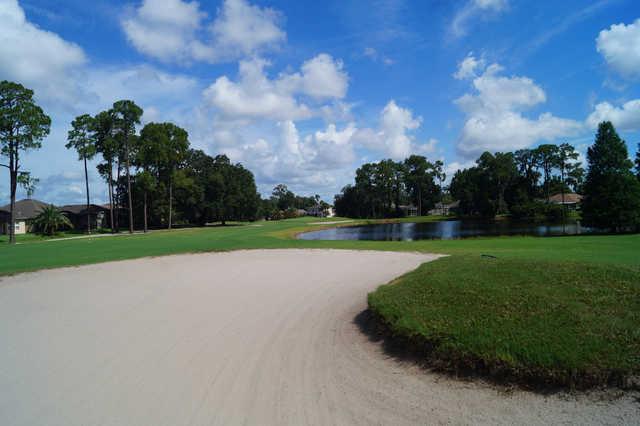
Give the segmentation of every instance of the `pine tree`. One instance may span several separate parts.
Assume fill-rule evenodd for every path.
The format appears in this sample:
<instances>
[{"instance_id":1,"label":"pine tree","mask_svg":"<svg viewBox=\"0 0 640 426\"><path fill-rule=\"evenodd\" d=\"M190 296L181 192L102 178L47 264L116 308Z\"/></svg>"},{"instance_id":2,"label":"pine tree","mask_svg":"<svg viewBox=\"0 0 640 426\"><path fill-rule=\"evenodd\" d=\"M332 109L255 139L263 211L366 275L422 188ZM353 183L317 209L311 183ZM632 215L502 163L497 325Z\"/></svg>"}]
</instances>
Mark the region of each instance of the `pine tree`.
<instances>
[{"instance_id":1,"label":"pine tree","mask_svg":"<svg viewBox=\"0 0 640 426\"><path fill-rule=\"evenodd\" d=\"M620 138L611 122L602 122L599 126L594 145L589 148L587 155L589 168L584 188L584 198L582 204L583 218L586 225L609 230L617 232L634 229L640 226L640 183L632 173L633 164L628 156L628 152L625 142Z\"/></svg>"}]
</instances>

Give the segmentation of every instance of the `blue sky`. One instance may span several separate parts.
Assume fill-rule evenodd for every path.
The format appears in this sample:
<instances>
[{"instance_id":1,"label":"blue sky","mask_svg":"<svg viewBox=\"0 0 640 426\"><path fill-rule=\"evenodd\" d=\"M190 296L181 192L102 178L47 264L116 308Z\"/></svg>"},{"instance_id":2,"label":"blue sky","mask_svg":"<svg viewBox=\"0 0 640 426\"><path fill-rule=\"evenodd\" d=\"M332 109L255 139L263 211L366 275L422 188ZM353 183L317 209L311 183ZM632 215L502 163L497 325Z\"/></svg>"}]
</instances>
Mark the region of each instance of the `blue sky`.
<instances>
[{"instance_id":1,"label":"blue sky","mask_svg":"<svg viewBox=\"0 0 640 426\"><path fill-rule=\"evenodd\" d=\"M472 0L450 1L356 0L325 1L245 0L206 1L158 0L130 1L87 1L0 0L0 78L16 81L35 90L36 97L53 120L52 131L40 150L27 154L23 166L41 180L35 198L57 203L83 202L82 167L75 154L64 149L70 121L78 114L99 112L121 98L132 99L146 111L142 121L173 121L189 130L192 145L211 154L225 153L253 171L262 193L267 194L276 183L285 183L299 194L321 194L328 202L351 178L361 163L386 158L402 159L413 152L445 161L449 177L459 167L468 167L482 151L506 151L551 142L570 141L583 153L591 142L598 120L613 120L634 155L640 136L640 5L636 0L564 1ZM92 170L93 200L101 203L107 198L104 185ZM0 181L0 200L8 198L8 176Z\"/></svg>"}]
</instances>

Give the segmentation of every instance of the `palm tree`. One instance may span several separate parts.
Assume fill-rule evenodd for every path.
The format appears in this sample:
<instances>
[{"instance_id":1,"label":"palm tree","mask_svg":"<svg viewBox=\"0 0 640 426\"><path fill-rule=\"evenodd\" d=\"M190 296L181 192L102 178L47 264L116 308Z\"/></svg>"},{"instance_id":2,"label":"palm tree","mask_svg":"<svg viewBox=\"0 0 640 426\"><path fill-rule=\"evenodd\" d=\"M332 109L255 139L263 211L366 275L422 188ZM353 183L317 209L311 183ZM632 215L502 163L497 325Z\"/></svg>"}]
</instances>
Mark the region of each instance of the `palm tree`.
<instances>
[{"instance_id":1,"label":"palm tree","mask_svg":"<svg viewBox=\"0 0 640 426\"><path fill-rule=\"evenodd\" d=\"M67 227L72 228L73 226L71 222L67 216L54 206L50 205L51 206L44 207L37 217L33 219L33 224L39 232L50 236L55 234L60 228Z\"/></svg>"}]
</instances>

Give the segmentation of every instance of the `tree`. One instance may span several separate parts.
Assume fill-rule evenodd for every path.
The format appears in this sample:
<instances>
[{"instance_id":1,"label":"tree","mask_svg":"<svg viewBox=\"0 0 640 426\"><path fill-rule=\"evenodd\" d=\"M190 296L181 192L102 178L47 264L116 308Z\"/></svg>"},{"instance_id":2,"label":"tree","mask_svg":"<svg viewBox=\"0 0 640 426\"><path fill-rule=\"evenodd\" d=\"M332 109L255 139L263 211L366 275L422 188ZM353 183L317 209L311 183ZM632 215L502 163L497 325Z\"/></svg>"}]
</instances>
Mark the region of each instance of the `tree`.
<instances>
[{"instance_id":1,"label":"tree","mask_svg":"<svg viewBox=\"0 0 640 426\"><path fill-rule=\"evenodd\" d=\"M131 187L131 179L130 175L131 159L130 153L131 149L130 145L135 134L135 125L140 123L140 119L144 111L132 101L128 100L122 100L114 103L113 108L115 130L122 138L124 151L123 152L125 164L125 168L127 188L128 205L129 225L129 232L133 234L133 211Z\"/></svg>"},{"instance_id":2,"label":"tree","mask_svg":"<svg viewBox=\"0 0 640 426\"><path fill-rule=\"evenodd\" d=\"M27 198L31 199L35 191L37 186L39 183L39 179L32 177L30 172L20 172L18 176L18 184L25 190L27 194Z\"/></svg>"},{"instance_id":3,"label":"tree","mask_svg":"<svg viewBox=\"0 0 640 426\"><path fill-rule=\"evenodd\" d=\"M41 212L33 219L33 224L38 231L46 235L54 235L59 229L67 227L72 229L72 224L68 217L53 205L50 205L43 208Z\"/></svg>"},{"instance_id":4,"label":"tree","mask_svg":"<svg viewBox=\"0 0 640 426\"><path fill-rule=\"evenodd\" d=\"M87 225L87 233L91 234L90 217L90 197L88 176L87 161L93 158L96 154L95 131L95 126L93 118L88 113L77 117L72 122L72 128L68 133L68 142L65 147L68 149L74 148L77 152L80 160L84 162L85 183L86 195Z\"/></svg>"},{"instance_id":5,"label":"tree","mask_svg":"<svg viewBox=\"0 0 640 426\"><path fill-rule=\"evenodd\" d=\"M437 165L431 164L424 156L412 155L404 161L405 178L405 184L411 200L416 205L418 216L422 216L424 212L433 206L439 196L440 191L435 184L434 178L439 178L441 171L441 162Z\"/></svg>"},{"instance_id":6,"label":"tree","mask_svg":"<svg viewBox=\"0 0 640 426\"><path fill-rule=\"evenodd\" d=\"M42 139L49 135L51 120L35 102L33 98L34 92L19 84L3 80L0 84L0 155L8 157L10 163L1 165L9 169L10 181L10 225L9 240L11 244L15 243L15 202L18 179L21 168L20 156L21 152L40 148Z\"/></svg>"},{"instance_id":7,"label":"tree","mask_svg":"<svg viewBox=\"0 0 640 426\"><path fill-rule=\"evenodd\" d=\"M537 171L538 165L538 158L535 150L527 149L522 149L514 152L514 159L518 168L519 174L523 177L523 181L526 186L526 191L529 199L533 199L537 195L538 184L541 174Z\"/></svg>"},{"instance_id":8,"label":"tree","mask_svg":"<svg viewBox=\"0 0 640 426\"><path fill-rule=\"evenodd\" d=\"M544 144L539 146L533 151L536 158L536 163L542 168L544 181L544 194L546 202L548 202L550 197L549 186L553 170L558 165L558 146L551 144Z\"/></svg>"},{"instance_id":9,"label":"tree","mask_svg":"<svg viewBox=\"0 0 640 426\"><path fill-rule=\"evenodd\" d=\"M93 121L95 136L95 142L96 152L102 155L104 162L98 165L97 169L99 173L107 182L108 186L110 209L110 225L113 234L117 231L116 222L114 219L114 211L116 208L113 183L113 169L114 163L118 155L118 140L113 136L114 128L114 115L112 110L101 112L94 117Z\"/></svg>"},{"instance_id":10,"label":"tree","mask_svg":"<svg viewBox=\"0 0 640 426\"><path fill-rule=\"evenodd\" d=\"M562 214L563 234L564 232L566 208L565 203L565 185L568 179L577 180L575 179L582 174L576 171L581 169L580 164L577 160L579 155L573 146L567 143L564 143L558 146L557 163L561 175L560 180L561 186ZM576 182L573 187L577 186Z\"/></svg>"},{"instance_id":11,"label":"tree","mask_svg":"<svg viewBox=\"0 0 640 426\"><path fill-rule=\"evenodd\" d=\"M188 134L185 130L171 123L163 123L163 127L167 137L167 143L165 147L166 154L164 157L165 161L164 165L167 169L169 193L169 209L168 228L171 229L172 225L173 195L173 183L177 169L184 160L187 151L189 147Z\"/></svg>"},{"instance_id":12,"label":"tree","mask_svg":"<svg viewBox=\"0 0 640 426\"><path fill-rule=\"evenodd\" d=\"M582 201L583 218L586 225L611 230L617 232L634 229L640 226L640 183L632 172L632 163L628 156L628 152L625 142L620 138L611 122L600 122L594 145L588 148L588 171L584 188L584 197Z\"/></svg>"},{"instance_id":13,"label":"tree","mask_svg":"<svg viewBox=\"0 0 640 426\"><path fill-rule=\"evenodd\" d=\"M272 196L275 198L277 207L280 211L285 211L295 207L295 194L291 191L288 188L285 184L279 184L272 190Z\"/></svg>"}]
</instances>

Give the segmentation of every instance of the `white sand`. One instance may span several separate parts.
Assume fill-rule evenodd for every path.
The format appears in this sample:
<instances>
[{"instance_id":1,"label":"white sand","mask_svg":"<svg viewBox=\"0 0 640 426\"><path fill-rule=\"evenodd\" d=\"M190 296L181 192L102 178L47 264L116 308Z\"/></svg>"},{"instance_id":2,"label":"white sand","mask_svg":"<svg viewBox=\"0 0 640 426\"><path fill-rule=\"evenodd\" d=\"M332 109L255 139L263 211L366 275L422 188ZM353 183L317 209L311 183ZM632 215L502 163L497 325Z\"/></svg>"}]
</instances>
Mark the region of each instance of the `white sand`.
<instances>
[{"instance_id":1,"label":"white sand","mask_svg":"<svg viewBox=\"0 0 640 426\"><path fill-rule=\"evenodd\" d=\"M352 321L366 306L366 292L434 257L419 254L317 250L274 250L174 256L60 269L3 278L0 283L0 425L223 425L426 424L532 424L589 423L630 424L640 422L639 407L632 394L608 401L598 396L542 396L520 391L506 393L481 383L464 382L429 373L385 355L379 344L370 342Z\"/></svg>"}]
</instances>

